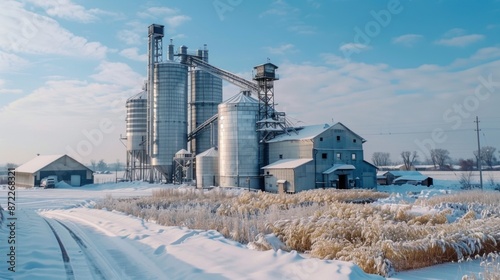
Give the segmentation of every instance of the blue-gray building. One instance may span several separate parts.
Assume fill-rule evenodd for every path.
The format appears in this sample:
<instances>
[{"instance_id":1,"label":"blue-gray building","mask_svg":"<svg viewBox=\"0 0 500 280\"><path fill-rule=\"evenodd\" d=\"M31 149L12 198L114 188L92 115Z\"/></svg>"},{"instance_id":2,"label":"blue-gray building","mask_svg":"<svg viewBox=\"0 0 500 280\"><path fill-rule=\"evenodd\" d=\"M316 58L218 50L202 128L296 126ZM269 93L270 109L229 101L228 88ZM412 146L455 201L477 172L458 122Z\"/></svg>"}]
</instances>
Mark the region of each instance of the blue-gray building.
<instances>
[{"instance_id":1,"label":"blue-gray building","mask_svg":"<svg viewBox=\"0 0 500 280\"><path fill-rule=\"evenodd\" d=\"M280 135L268 141L269 149L269 165L263 167L265 186L265 191L295 193L300 191L317 188L335 188L339 189L358 188L376 188L376 178L377 167L364 160L363 143L367 141L340 122L331 126L327 124L302 127L295 132Z\"/></svg>"},{"instance_id":2,"label":"blue-gray building","mask_svg":"<svg viewBox=\"0 0 500 280\"><path fill-rule=\"evenodd\" d=\"M93 183L93 171L81 163L67 155L40 155L18 167L15 169L16 175L16 186L27 187L32 187L39 186L42 179L51 176L57 176L57 181L63 181L73 186L81 186Z\"/></svg>"}]
</instances>

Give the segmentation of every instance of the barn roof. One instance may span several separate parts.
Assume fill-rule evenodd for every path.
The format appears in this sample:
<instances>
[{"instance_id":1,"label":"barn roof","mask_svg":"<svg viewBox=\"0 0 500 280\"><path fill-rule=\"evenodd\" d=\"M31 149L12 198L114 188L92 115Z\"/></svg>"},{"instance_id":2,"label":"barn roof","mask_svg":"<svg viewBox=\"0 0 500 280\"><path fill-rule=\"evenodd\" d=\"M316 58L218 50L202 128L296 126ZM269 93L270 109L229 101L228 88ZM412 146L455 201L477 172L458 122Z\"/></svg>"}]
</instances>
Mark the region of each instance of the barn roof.
<instances>
[{"instance_id":1,"label":"barn roof","mask_svg":"<svg viewBox=\"0 0 500 280\"><path fill-rule=\"evenodd\" d=\"M75 161L74 159L66 155L42 155L36 157L29 161L21 165L15 169L16 172L25 173L35 173L47 166L55 161L56 161L65 156ZM84 165L80 163L81 165L90 170L89 168Z\"/></svg>"},{"instance_id":2,"label":"barn roof","mask_svg":"<svg viewBox=\"0 0 500 280\"><path fill-rule=\"evenodd\" d=\"M313 160L312 158L304 158L300 159L285 159L279 160L273 163L266 166L262 167L262 169L292 169L300 166L309 162Z\"/></svg>"},{"instance_id":3,"label":"barn roof","mask_svg":"<svg viewBox=\"0 0 500 280\"><path fill-rule=\"evenodd\" d=\"M429 178L431 178L430 177L423 175L405 175L407 176L402 176L394 180L394 182L405 181L423 181Z\"/></svg>"},{"instance_id":4,"label":"barn roof","mask_svg":"<svg viewBox=\"0 0 500 280\"><path fill-rule=\"evenodd\" d=\"M301 128L296 128L297 132L298 133L292 132L288 134L283 134L279 135L272 139L268 141L266 141L270 143L291 140L305 140L312 139L326 130L331 127L327 124L320 124L322 125L317 125L305 126Z\"/></svg>"},{"instance_id":5,"label":"barn roof","mask_svg":"<svg viewBox=\"0 0 500 280\"><path fill-rule=\"evenodd\" d=\"M274 138L267 141L269 143L285 141L290 140L307 140L315 138L326 130L341 126L344 129L348 131L357 137L361 139L362 143L366 142L366 140L340 122L333 125L325 124L305 126L299 128L295 128L297 133L293 132L289 132L289 134L283 134L279 135Z\"/></svg>"},{"instance_id":6,"label":"barn roof","mask_svg":"<svg viewBox=\"0 0 500 280\"><path fill-rule=\"evenodd\" d=\"M34 173L47 166L48 165L64 156L65 155L40 155L42 156L38 156L31 160L23 164L16 168L16 172L29 173Z\"/></svg>"},{"instance_id":7,"label":"barn roof","mask_svg":"<svg viewBox=\"0 0 500 280\"><path fill-rule=\"evenodd\" d=\"M334 164L332 167L323 172L323 174L330 174L338 170L344 171L345 170L354 170L356 169L355 166L348 164Z\"/></svg>"}]
</instances>

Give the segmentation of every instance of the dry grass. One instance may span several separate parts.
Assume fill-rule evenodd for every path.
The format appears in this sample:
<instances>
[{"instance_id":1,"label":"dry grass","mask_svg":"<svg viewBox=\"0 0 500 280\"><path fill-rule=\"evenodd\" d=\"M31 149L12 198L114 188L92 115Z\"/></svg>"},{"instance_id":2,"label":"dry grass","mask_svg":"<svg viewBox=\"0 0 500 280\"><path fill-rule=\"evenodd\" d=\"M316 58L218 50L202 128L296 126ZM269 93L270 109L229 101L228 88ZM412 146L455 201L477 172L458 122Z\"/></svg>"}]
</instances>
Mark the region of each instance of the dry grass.
<instances>
[{"instance_id":1,"label":"dry grass","mask_svg":"<svg viewBox=\"0 0 500 280\"><path fill-rule=\"evenodd\" d=\"M500 279L500 257L499 253L491 253L489 254L485 254L479 258L481 258L481 266L483 271L477 274L472 274L466 275L461 279L466 280L496 280Z\"/></svg>"},{"instance_id":2,"label":"dry grass","mask_svg":"<svg viewBox=\"0 0 500 280\"><path fill-rule=\"evenodd\" d=\"M312 215L316 212L320 212L329 204L336 201L371 201L389 196L388 194L366 190L344 191L336 190L314 190L303 192L297 195L280 194L273 194L261 192L231 191L220 188L216 188L210 191L193 189L163 189L154 191L151 197L127 199L115 199L110 196L103 200L98 202L96 207L116 210L167 226L182 226L194 229L217 230L227 237L240 242L246 243L254 240L259 233L271 233L267 226L267 222L293 217L297 217L305 215Z\"/></svg>"},{"instance_id":3,"label":"dry grass","mask_svg":"<svg viewBox=\"0 0 500 280\"><path fill-rule=\"evenodd\" d=\"M183 226L195 229L213 229L232 239L245 243L252 241L261 234L273 233L291 249L309 253L314 257L325 259L335 259L355 262L366 272L389 276L394 272L434 265L438 263L461 260L476 255L500 251L500 192L471 192L441 196L406 205L383 205L348 203L375 200L389 195L371 191L347 190L312 190L293 195L242 191L238 192L219 189L208 191L189 189L164 189L153 193L152 197L132 199L116 199L109 197L98 203L97 207L117 210L165 225ZM412 210L413 206L435 208L422 214ZM448 217L458 215L458 219L448 222Z\"/></svg>"}]
</instances>

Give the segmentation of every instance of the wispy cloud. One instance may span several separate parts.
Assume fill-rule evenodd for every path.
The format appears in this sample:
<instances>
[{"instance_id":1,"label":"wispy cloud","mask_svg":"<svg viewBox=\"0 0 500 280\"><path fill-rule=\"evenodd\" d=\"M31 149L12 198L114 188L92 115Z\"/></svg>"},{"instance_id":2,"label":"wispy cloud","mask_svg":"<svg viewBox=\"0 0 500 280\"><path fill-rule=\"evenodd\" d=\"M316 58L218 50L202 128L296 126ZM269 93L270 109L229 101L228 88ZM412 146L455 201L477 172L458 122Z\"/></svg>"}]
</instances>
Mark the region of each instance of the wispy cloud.
<instances>
[{"instance_id":1,"label":"wispy cloud","mask_svg":"<svg viewBox=\"0 0 500 280\"><path fill-rule=\"evenodd\" d=\"M99 72L90 76L93 79L99 82L104 83L111 84L123 87L127 87L131 88L135 87L140 88L142 82L145 78L140 75L131 69L127 64L114 62L104 61L95 69Z\"/></svg>"},{"instance_id":2,"label":"wispy cloud","mask_svg":"<svg viewBox=\"0 0 500 280\"><path fill-rule=\"evenodd\" d=\"M34 13L25 9L25 8L20 2L6 0L0 2L0 9L2 16L2 23L0 26L0 49L12 53L49 54L56 54L70 56L92 58L104 58L109 50L107 47L98 42L89 41L85 38L72 33L60 26L58 22L51 18Z\"/></svg>"},{"instance_id":3,"label":"wispy cloud","mask_svg":"<svg viewBox=\"0 0 500 280\"><path fill-rule=\"evenodd\" d=\"M23 91L20 89L10 89L5 87L6 82L5 81L0 79L0 94L21 94Z\"/></svg>"},{"instance_id":4,"label":"wispy cloud","mask_svg":"<svg viewBox=\"0 0 500 280\"><path fill-rule=\"evenodd\" d=\"M138 16L144 18L155 18L162 17L168 15L174 15L180 12L176 9L167 7L150 7L145 10L146 11L141 11L137 13Z\"/></svg>"},{"instance_id":5,"label":"wispy cloud","mask_svg":"<svg viewBox=\"0 0 500 280\"><path fill-rule=\"evenodd\" d=\"M293 44L284 44L277 47L265 47L264 49L268 51L269 53L278 55L282 55L286 54L295 53L298 51Z\"/></svg>"},{"instance_id":6,"label":"wispy cloud","mask_svg":"<svg viewBox=\"0 0 500 280\"><path fill-rule=\"evenodd\" d=\"M372 47L368 45L357 43L347 43L340 46L339 50L345 53L348 52L355 52L360 53L358 52L366 51L372 49Z\"/></svg>"},{"instance_id":7,"label":"wispy cloud","mask_svg":"<svg viewBox=\"0 0 500 280\"><path fill-rule=\"evenodd\" d=\"M471 65L472 64L493 60L500 58L500 47L486 47L488 48L483 48L476 51L474 54L467 58L460 58L455 60L451 65L452 68L462 67Z\"/></svg>"},{"instance_id":8,"label":"wispy cloud","mask_svg":"<svg viewBox=\"0 0 500 280\"><path fill-rule=\"evenodd\" d=\"M303 17L301 9L295 7L291 4L284 0L278 0L270 3L270 8L266 10L259 15L261 18L268 17L274 17L282 24L288 26L287 30L293 33L304 35L310 35L316 33L316 29L314 26L304 23ZM315 1L310 1L309 5L310 4L317 9L319 4Z\"/></svg>"},{"instance_id":9,"label":"wispy cloud","mask_svg":"<svg viewBox=\"0 0 500 280\"><path fill-rule=\"evenodd\" d=\"M407 34L397 37L393 38L392 41L394 44L398 44L410 47L414 45L423 39L423 36L418 34Z\"/></svg>"},{"instance_id":10,"label":"wispy cloud","mask_svg":"<svg viewBox=\"0 0 500 280\"><path fill-rule=\"evenodd\" d=\"M464 47L479 41L484 40L485 36L481 34L474 34L464 35L466 34L465 30L459 28L455 28L446 32L441 39L437 40L435 43L439 45L458 47Z\"/></svg>"},{"instance_id":11,"label":"wispy cloud","mask_svg":"<svg viewBox=\"0 0 500 280\"><path fill-rule=\"evenodd\" d=\"M146 30L147 24L139 22L140 21L130 21L132 22L127 22L125 28L121 30L118 31L117 36L118 39L128 45L138 45L143 44L145 30Z\"/></svg>"},{"instance_id":12,"label":"wispy cloud","mask_svg":"<svg viewBox=\"0 0 500 280\"><path fill-rule=\"evenodd\" d=\"M266 10L260 14L260 17L273 16L271 17L280 16L278 17L288 16L300 13L300 9L294 7L290 5L290 4L283 0L276 0L278 1L273 1L273 3L271 3L270 8Z\"/></svg>"},{"instance_id":13,"label":"wispy cloud","mask_svg":"<svg viewBox=\"0 0 500 280\"><path fill-rule=\"evenodd\" d=\"M276 100L282 111L306 124L316 124L319 120L330 121L332 118L345 124L362 135L370 133L365 148L366 154L388 148L387 137L377 137L373 133L387 132L387 120L398 123L407 123L413 131L429 131L429 134L411 135L391 138L391 150L418 150L415 140L431 137L431 133L437 126L447 130L454 124L444 119L443 115L455 106L474 96L476 88L480 83L478 76L488 77L493 73L493 81L498 81L498 75L494 74L500 65L500 60L474 65L450 72L450 66L424 65L412 68L395 68L382 64L360 63L346 60L334 54L322 54L325 65L286 63L280 65L280 81L276 83ZM494 115L500 100L500 95L483 93L490 99L478 101L482 115ZM453 152L456 147L462 145L464 140L449 136L446 142L446 148ZM480 50L470 58L487 54L493 54L495 50ZM418 116L418 128L415 127L415 116ZM426 109L426 114L421 113L422 108ZM473 116L472 111L467 111L468 115ZM421 124L429 124L426 128ZM463 121L469 123L469 118Z\"/></svg>"},{"instance_id":14,"label":"wispy cloud","mask_svg":"<svg viewBox=\"0 0 500 280\"><path fill-rule=\"evenodd\" d=\"M77 150L77 145L83 140L88 141L89 137L81 132L85 131L99 131L101 122L105 119L111 128L105 131L101 131L103 138L98 142L92 142L92 147L85 147L85 154L71 154L87 161L93 158L100 158L118 145L120 134L124 133L125 102L131 96L140 91L144 78L124 63L104 62L99 65L89 79L59 79L49 80L35 90L0 108L0 120L17 120L2 122L3 129L11 129L17 133L17 140L0 133L0 140L4 144L25 146L27 154L46 153L68 153L67 146ZM52 146L41 143L34 145L32 134L41 137L48 137L54 133L58 136L50 140ZM25 129L19 130L18 125L22 125Z\"/></svg>"},{"instance_id":15,"label":"wispy cloud","mask_svg":"<svg viewBox=\"0 0 500 280\"><path fill-rule=\"evenodd\" d=\"M298 23L300 24L294 25L289 27L288 30L294 33L302 35L309 35L314 34L316 33L316 29L314 26Z\"/></svg>"},{"instance_id":16,"label":"wispy cloud","mask_svg":"<svg viewBox=\"0 0 500 280\"><path fill-rule=\"evenodd\" d=\"M68 20L76 21L85 23L94 22L98 20L100 16L117 16L117 14L112 12L106 11L99 9L87 9L80 5L74 3L70 0L25 0L25 2L31 3L44 9L49 16L61 18Z\"/></svg>"},{"instance_id":17,"label":"wispy cloud","mask_svg":"<svg viewBox=\"0 0 500 280\"><path fill-rule=\"evenodd\" d=\"M138 16L142 18L155 19L162 19L166 24L170 32L175 32L176 28L187 22L191 20L191 17L188 16L181 13L180 10L172 8L161 6L163 7L152 7L148 8L144 11L138 12Z\"/></svg>"},{"instance_id":18,"label":"wispy cloud","mask_svg":"<svg viewBox=\"0 0 500 280\"><path fill-rule=\"evenodd\" d=\"M164 19L168 27L172 30L174 30L181 25L186 22L190 21L192 19L188 16L184 15L175 15L173 16L168 16L165 18Z\"/></svg>"},{"instance_id":19,"label":"wispy cloud","mask_svg":"<svg viewBox=\"0 0 500 280\"><path fill-rule=\"evenodd\" d=\"M14 54L10 53L4 52L0 50L0 72L13 72L18 70L21 69L29 64L28 60L22 58Z\"/></svg>"},{"instance_id":20,"label":"wispy cloud","mask_svg":"<svg viewBox=\"0 0 500 280\"><path fill-rule=\"evenodd\" d=\"M135 47L133 48L129 48L125 49L120 52L120 55L129 59L142 62L146 62L148 61L147 54L139 54L139 49Z\"/></svg>"}]
</instances>

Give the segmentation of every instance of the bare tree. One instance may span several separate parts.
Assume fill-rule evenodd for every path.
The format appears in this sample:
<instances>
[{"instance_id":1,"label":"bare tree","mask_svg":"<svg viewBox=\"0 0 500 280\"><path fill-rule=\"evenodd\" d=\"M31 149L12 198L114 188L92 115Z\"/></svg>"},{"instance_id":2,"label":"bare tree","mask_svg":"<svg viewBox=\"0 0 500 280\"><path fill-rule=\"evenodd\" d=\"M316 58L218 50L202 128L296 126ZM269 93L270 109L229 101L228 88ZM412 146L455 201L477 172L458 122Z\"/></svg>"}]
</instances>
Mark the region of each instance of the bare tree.
<instances>
[{"instance_id":1,"label":"bare tree","mask_svg":"<svg viewBox=\"0 0 500 280\"><path fill-rule=\"evenodd\" d=\"M461 169L463 171L469 171L473 170L474 166L475 166L474 161L473 159L459 159L460 170Z\"/></svg>"},{"instance_id":2,"label":"bare tree","mask_svg":"<svg viewBox=\"0 0 500 280\"><path fill-rule=\"evenodd\" d=\"M114 167L115 171L117 171L121 169L122 165L119 159L116 159L115 164L114 162Z\"/></svg>"},{"instance_id":3,"label":"bare tree","mask_svg":"<svg viewBox=\"0 0 500 280\"><path fill-rule=\"evenodd\" d=\"M6 166L7 169L16 168L18 167L18 165L14 163L7 163Z\"/></svg>"},{"instance_id":4,"label":"bare tree","mask_svg":"<svg viewBox=\"0 0 500 280\"><path fill-rule=\"evenodd\" d=\"M495 148L491 146L485 146L481 148L481 162L488 166L491 170L496 161L497 160L495 156L496 148ZM479 157L478 156L478 150L476 150L473 152L476 159L476 161Z\"/></svg>"},{"instance_id":5,"label":"bare tree","mask_svg":"<svg viewBox=\"0 0 500 280\"><path fill-rule=\"evenodd\" d=\"M450 160L449 151L445 149L433 149L429 152L431 152L431 159L433 163L434 167L439 167L439 169L441 169L445 168L447 162Z\"/></svg>"},{"instance_id":6,"label":"bare tree","mask_svg":"<svg viewBox=\"0 0 500 280\"><path fill-rule=\"evenodd\" d=\"M475 187L472 183L472 171L469 171L461 173L459 180L459 184L461 185L461 189L468 190L472 189Z\"/></svg>"},{"instance_id":7,"label":"bare tree","mask_svg":"<svg viewBox=\"0 0 500 280\"><path fill-rule=\"evenodd\" d=\"M97 169L100 171L106 171L106 170L108 167L107 163L102 159L97 163Z\"/></svg>"},{"instance_id":8,"label":"bare tree","mask_svg":"<svg viewBox=\"0 0 500 280\"><path fill-rule=\"evenodd\" d=\"M405 169L406 170L411 170L411 168L417 160L418 156L417 152L415 150L413 153L409 151L405 151L401 152L401 157L402 157Z\"/></svg>"},{"instance_id":9,"label":"bare tree","mask_svg":"<svg viewBox=\"0 0 500 280\"><path fill-rule=\"evenodd\" d=\"M91 165L93 171L96 171L97 164L95 159L94 161L93 159L90 161Z\"/></svg>"},{"instance_id":10,"label":"bare tree","mask_svg":"<svg viewBox=\"0 0 500 280\"><path fill-rule=\"evenodd\" d=\"M372 156L372 161L374 165L379 166L386 166L390 164L390 155L389 153L381 152L374 152Z\"/></svg>"}]
</instances>

